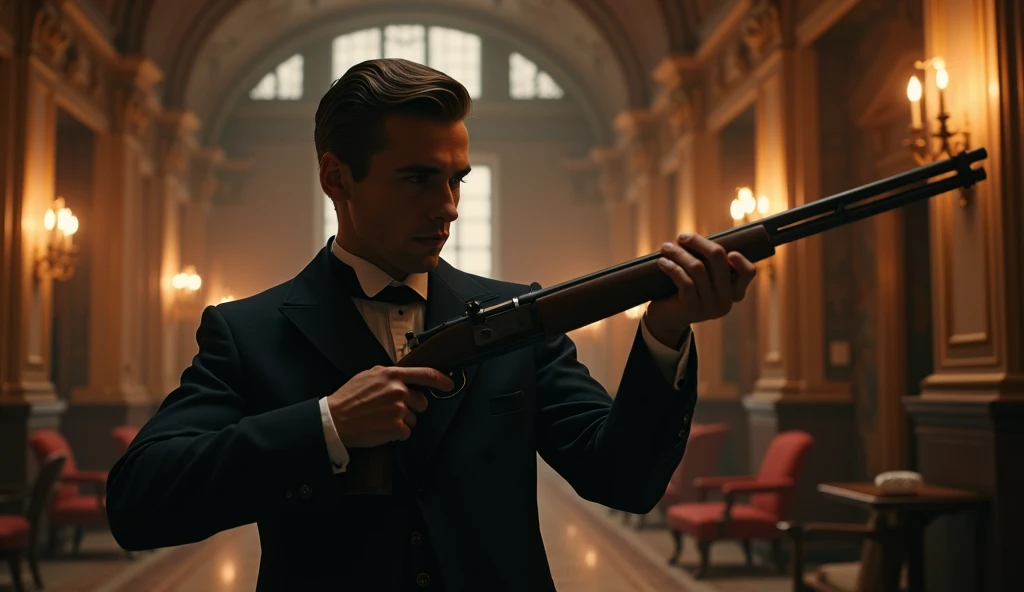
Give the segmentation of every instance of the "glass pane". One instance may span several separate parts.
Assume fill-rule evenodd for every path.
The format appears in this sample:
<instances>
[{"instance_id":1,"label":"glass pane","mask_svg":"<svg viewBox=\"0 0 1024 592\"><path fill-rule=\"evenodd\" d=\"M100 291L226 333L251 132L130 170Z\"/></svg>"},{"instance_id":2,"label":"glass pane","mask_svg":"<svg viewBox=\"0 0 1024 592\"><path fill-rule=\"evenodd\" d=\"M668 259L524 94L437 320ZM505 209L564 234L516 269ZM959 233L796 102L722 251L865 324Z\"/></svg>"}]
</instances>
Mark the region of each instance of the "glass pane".
<instances>
[{"instance_id":1,"label":"glass pane","mask_svg":"<svg viewBox=\"0 0 1024 592\"><path fill-rule=\"evenodd\" d=\"M509 72L510 94L512 99L530 99L535 98L537 93L536 84L537 65L520 54L514 52L509 55Z\"/></svg>"},{"instance_id":2,"label":"glass pane","mask_svg":"<svg viewBox=\"0 0 1024 592\"><path fill-rule=\"evenodd\" d=\"M446 242L444 249L451 251L457 248L459 239L458 232L459 220L449 225L449 237Z\"/></svg>"},{"instance_id":3,"label":"glass pane","mask_svg":"<svg viewBox=\"0 0 1024 592\"><path fill-rule=\"evenodd\" d=\"M275 98L276 94L276 78L275 73L271 72L266 74L254 88L250 92L250 98L256 100L270 100Z\"/></svg>"},{"instance_id":4,"label":"glass pane","mask_svg":"<svg viewBox=\"0 0 1024 592\"><path fill-rule=\"evenodd\" d=\"M479 36L461 31L440 27L431 27L429 31L429 66L447 74L464 85L472 98L479 98L481 91L481 44Z\"/></svg>"},{"instance_id":5,"label":"glass pane","mask_svg":"<svg viewBox=\"0 0 1024 592\"><path fill-rule=\"evenodd\" d=\"M459 257L460 263L459 269L466 272L486 277L490 277L492 260L490 249L485 250L462 250Z\"/></svg>"},{"instance_id":6,"label":"glass pane","mask_svg":"<svg viewBox=\"0 0 1024 592\"><path fill-rule=\"evenodd\" d=\"M483 197L489 200L491 199L492 177L492 172L490 167L485 165L472 165L472 171L465 177L464 182L460 187L460 195L462 199L466 199L474 197Z\"/></svg>"},{"instance_id":7,"label":"glass pane","mask_svg":"<svg viewBox=\"0 0 1024 592\"><path fill-rule=\"evenodd\" d=\"M384 58L402 58L422 64L426 64L426 55L425 28L421 25L390 25L384 28Z\"/></svg>"},{"instance_id":8,"label":"glass pane","mask_svg":"<svg viewBox=\"0 0 1024 592\"><path fill-rule=\"evenodd\" d=\"M340 78L353 66L368 60L381 58L381 31L378 27L354 32L334 38L332 46L332 81Z\"/></svg>"},{"instance_id":9,"label":"glass pane","mask_svg":"<svg viewBox=\"0 0 1024 592\"><path fill-rule=\"evenodd\" d=\"M491 225L489 220L457 220L453 225L459 225L459 250L471 247L490 247L491 241Z\"/></svg>"},{"instance_id":10,"label":"glass pane","mask_svg":"<svg viewBox=\"0 0 1024 592\"><path fill-rule=\"evenodd\" d=\"M537 77L537 81L538 97L546 99L555 99L564 97L564 93L561 88L547 72L540 72Z\"/></svg>"},{"instance_id":11,"label":"glass pane","mask_svg":"<svg viewBox=\"0 0 1024 592\"><path fill-rule=\"evenodd\" d=\"M324 219L323 222L323 234L322 241L325 245L329 238L337 234L337 216L333 202L328 196L324 195L323 212Z\"/></svg>"},{"instance_id":12,"label":"glass pane","mask_svg":"<svg viewBox=\"0 0 1024 592\"><path fill-rule=\"evenodd\" d=\"M458 207L459 218L456 223L466 220L489 220L491 213L491 204L489 199L462 195Z\"/></svg>"},{"instance_id":13,"label":"glass pane","mask_svg":"<svg viewBox=\"0 0 1024 592\"><path fill-rule=\"evenodd\" d=\"M302 98L303 91L304 57L300 54L296 54L279 65L276 70L278 80L277 99L294 100Z\"/></svg>"}]
</instances>

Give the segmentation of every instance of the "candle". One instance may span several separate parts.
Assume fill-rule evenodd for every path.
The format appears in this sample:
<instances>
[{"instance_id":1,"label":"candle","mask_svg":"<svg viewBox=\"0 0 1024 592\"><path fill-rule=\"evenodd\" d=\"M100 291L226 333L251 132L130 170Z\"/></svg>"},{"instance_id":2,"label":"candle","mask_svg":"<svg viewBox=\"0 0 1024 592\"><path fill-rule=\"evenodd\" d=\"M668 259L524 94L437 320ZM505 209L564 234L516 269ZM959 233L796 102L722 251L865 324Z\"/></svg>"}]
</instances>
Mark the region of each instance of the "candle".
<instances>
[{"instance_id":1,"label":"candle","mask_svg":"<svg viewBox=\"0 0 1024 592\"><path fill-rule=\"evenodd\" d=\"M911 105L912 128L916 130L921 129L922 125L921 102L923 89L920 81L916 76L912 76L907 87L907 95Z\"/></svg>"}]
</instances>

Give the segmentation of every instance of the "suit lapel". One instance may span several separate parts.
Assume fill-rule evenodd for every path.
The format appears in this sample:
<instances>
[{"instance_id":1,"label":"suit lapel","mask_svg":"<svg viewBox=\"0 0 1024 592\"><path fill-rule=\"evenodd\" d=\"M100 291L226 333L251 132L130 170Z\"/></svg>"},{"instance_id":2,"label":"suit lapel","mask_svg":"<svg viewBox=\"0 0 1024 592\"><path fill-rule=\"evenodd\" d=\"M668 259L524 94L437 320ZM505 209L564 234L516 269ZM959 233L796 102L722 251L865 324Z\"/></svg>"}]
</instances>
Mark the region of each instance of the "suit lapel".
<instances>
[{"instance_id":1,"label":"suit lapel","mask_svg":"<svg viewBox=\"0 0 1024 592\"><path fill-rule=\"evenodd\" d=\"M416 425L409 439L399 444L399 454L405 464L414 467L418 475L426 470L439 443L461 403L469 395L479 365L474 364L464 369L467 378L461 393L446 399L438 399L428 394L428 406L426 411L418 416ZM472 300L488 301L495 296L466 274L457 270L442 259L437 267L429 274L428 295L424 326L426 330L445 321L465 315L467 303ZM457 373L453 378L458 386L460 377Z\"/></svg>"},{"instance_id":2,"label":"suit lapel","mask_svg":"<svg viewBox=\"0 0 1024 592\"><path fill-rule=\"evenodd\" d=\"M378 365L393 365L392 360L368 327L339 278L335 276L327 258L333 256L326 247L296 278L290 291L283 304L279 309L320 352L345 375L346 380L358 373Z\"/></svg>"}]
</instances>

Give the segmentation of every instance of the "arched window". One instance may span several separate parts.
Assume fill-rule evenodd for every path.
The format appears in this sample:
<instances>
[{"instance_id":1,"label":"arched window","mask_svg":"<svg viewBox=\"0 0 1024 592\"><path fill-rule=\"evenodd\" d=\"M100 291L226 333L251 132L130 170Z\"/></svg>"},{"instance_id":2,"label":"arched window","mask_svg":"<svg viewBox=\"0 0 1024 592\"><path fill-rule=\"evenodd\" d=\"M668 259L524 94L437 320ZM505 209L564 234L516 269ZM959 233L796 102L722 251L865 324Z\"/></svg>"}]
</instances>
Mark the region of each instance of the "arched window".
<instances>
[{"instance_id":1,"label":"arched window","mask_svg":"<svg viewBox=\"0 0 1024 592\"><path fill-rule=\"evenodd\" d=\"M444 72L464 85L472 98L479 98L481 94L481 41L478 35L444 27L413 24L395 24L377 28L366 29L342 35L334 39L332 50L332 79L337 80L351 67L366 60L382 58L402 58L425 64Z\"/></svg>"},{"instance_id":2,"label":"arched window","mask_svg":"<svg viewBox=\"0 0 1024 592\"><path fill-rule=\"evenodd\" d=\"M460 189L459 215L457 220L450 225L450 235L442 252L442 257L455 267L463 271L485 277L490 277L493 269L492 228L492 207L493 179L491 166L474 164L471 172L466 178Z\"/></svg>"},{"instance_id":3,"label":"arched window","mask_svg":"<svg viewBox=\"0 0 1024 592\"><path fill-rule=\"evenodd\" d=\"M302 98L303 94L304 66L304 57L300 54L296 54L281 63L272 71L266 74L249 93L250 98L254 100L298 100Z\"/></svg>"},{"instance_id":4,"label":"arched window","mask_svg":"<svg viewBox=\"0 0 1024 592\"><path fill-rule=\"evenodd\" d=\"M509 55L509 86L511 98L516 99L558 99L564 97L564 91L547 72L540 70L534 62L518 53L514 52Z\"/></svg>"},{"instance_id":5,"label":"arched window","mask_svg":"<svg viewBox=\"0 0 1024 592\"><path fill-rule=\"evenodd\" d=\"M492 209L493 177L492 168L487 165L473 165L472 170L460 188L459 218L450 227L450 235L441 254L444 259L457 268L466 272L490 278L493 270L492 225L491 213ZM323 199L323 232L321 246L332 236L337 235L338 227L333 201L322 193Z\"/></svg>"}]
</instances>

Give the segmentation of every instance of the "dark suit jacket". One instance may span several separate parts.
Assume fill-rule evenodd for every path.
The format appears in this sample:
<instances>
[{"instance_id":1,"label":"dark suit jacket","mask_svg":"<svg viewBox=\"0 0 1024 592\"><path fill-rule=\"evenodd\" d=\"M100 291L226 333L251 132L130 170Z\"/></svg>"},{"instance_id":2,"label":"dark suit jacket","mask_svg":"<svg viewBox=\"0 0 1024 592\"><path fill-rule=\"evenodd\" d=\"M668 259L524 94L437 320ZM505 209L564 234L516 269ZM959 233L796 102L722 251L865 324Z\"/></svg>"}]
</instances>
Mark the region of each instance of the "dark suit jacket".
<instances>
[{"instance_id":1,"label":"dark suit jacket","mask_svg":"<svg viewBox=\"0 0 1024 592\"><path fill-rule=\"evenodd\" d=\"M257 522L262 548L259 590L389 590L405 538L396 540L372 496L342 497L327 454L318 403L358 372L389 361L330 267L331 252L326 247L296 278L252 297L205 309L197 335L199 352L175 388L109 473L107 511L113 535L124 549L137 550L198 542L222 530ZM416 499L429 529L448 591L554 590L539 527L536 494L537 453L586 499L627 512L646 513L656 505L684 451L696 397L697 353L692 349L680 391L664 379L638 331L614 400L577 359L574 343L563 335L469 367L466 391L446 401L431 398L410 439L400 444L400 456L415 468ZM464 313L466 300L497 297L501 302L528 291L529 287L468 275L443 262L429 276L426 328Z\"/></svg>"}]
</instances>

